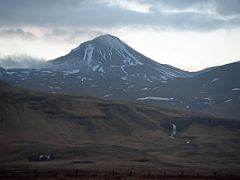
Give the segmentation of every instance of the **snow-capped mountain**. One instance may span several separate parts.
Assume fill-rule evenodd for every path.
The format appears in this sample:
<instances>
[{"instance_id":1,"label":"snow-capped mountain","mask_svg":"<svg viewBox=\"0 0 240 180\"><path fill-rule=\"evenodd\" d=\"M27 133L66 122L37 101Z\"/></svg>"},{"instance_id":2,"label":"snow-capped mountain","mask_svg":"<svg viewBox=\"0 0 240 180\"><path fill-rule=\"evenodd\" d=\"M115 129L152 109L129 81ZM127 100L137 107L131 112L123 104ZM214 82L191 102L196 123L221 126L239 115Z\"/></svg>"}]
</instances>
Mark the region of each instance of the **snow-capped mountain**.
<instances>
[{"instance_id":1,"label":"snow-capped mountain","mask_svg":"<svg viewBox=\"0 0 240 180\"><path fill-rule=\"evenodd\" d=\"M58 58L49 62L54 68L59 69L71 70L75 69L79 69L83 73L95 73L99 74L103 76L107 76L111 75L118 76L122 78L129 78L135 76L140 76L150 81L158 79L163 81L174 78L179 77L189 77L190 73L181 70L167 65L160 64L148 58L136 51L118 38L110 35L102 35L90 41L85 42L81 44L76 48L72 50L69 54Z\"/></svg>"},{"instance_id":2,"label":"snow-capped mountain","mask_svg":"<svg viewBox=\"0 0 240 180\"><path fill-rule=\"evenodd\" d=\"M160 64L146 57L129 46L118 38L110 35L104 35L81 44L66 55L46 63L48 68L42 69L6 69L0 68L0 79L14 85L32 89L45 91L53 93L72 94L84 96L92 96L109 100L124 100L141 102L164 107L181 109L211 113L223 117L229 117L236 118L240 117L238 109L240 105L240 81L238 77L240 77L240 63L238 62L222 66L210 68L196 73L190 73L165 64Z\"/></svg>"},{"instance_id":3,"label":"snow-capped mountain","mask_svg":"<svg viewBox=\"0 0 240 180\"><path fill-rule=\"evenodd\" d=\"M48 61L45 69L13 69L3 70L2 75L0 75L0 79L4 80L12 84L28 88L56 93L74 94L86 96L93 96L108 99L120 99L127 94L131 97L131 92L140 90L141 91L148 91L147 87L153 86L150 84L157 84L159 87L165 83L176 78L187 78L192 76L192 74L168 65L160 64L146 57L129 46L118 38L110 35L102 35L92 40L82 43L76 48L72 50L66 55L50 61Z\"/></svg>"}]
</instances>

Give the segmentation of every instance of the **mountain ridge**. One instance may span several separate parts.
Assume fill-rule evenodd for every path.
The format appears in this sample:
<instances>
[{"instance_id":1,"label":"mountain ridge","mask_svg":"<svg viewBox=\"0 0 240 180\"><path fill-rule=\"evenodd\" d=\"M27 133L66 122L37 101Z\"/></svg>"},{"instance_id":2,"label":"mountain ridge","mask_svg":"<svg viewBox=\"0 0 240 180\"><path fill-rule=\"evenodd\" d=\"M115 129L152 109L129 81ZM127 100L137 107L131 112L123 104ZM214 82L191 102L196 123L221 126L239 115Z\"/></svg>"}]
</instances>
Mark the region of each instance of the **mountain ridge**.
<instances>
[{"instance_id":1,"label":"mountain ridge","mask_svg":"<svg viewBox=\"0 0 240 180\"><path fill-rule=\"evenodd\" d=\"M240 114L237 109L240 105L240 97L239 93L240 85L240 80L237 78L240 77L240 67L238 62L210 68L204 70L196 73L185 72L169 65L160 64L146 57L133 49L124 43L119 38L108 35L104 35L83 43L66 55L49 62L50 64L54 64L51 68L39 69L0 69L0 79L5 81L11 84L31 89L46 91L52 93L71 94L85 96L91 96L108 100L116 100L139 101L147 104L176 109L182 109L190 111L205 112L221 117L239 119Z\"/></svg>"}]
</instances>

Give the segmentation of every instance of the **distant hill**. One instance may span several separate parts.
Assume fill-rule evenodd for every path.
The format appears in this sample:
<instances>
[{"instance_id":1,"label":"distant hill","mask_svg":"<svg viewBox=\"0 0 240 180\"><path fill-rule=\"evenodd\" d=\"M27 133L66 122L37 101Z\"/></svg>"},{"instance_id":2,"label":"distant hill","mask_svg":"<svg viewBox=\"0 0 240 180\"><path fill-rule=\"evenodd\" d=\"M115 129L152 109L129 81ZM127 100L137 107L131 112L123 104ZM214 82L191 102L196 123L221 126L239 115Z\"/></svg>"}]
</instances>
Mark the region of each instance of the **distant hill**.
<instances>
[{"instance_id":1,"label":"distant hill","mask_svg":"<svg viewBox=\"0 0 240 180\"><path fill-rule=\"evenodd\" d=\"M233 63L217 67L188 79L175 79L167 83L160 87L156 84L151 87L156 89L151 91L151 93L147 92L146 94L142 93L136 97L143 97L151 95L154 96L169 97L174 98L169 101L162 102L160 101L151 102L144 101L147 103L158 105L171 108L180 108L185 109L190 111L205 112L209 113L216 116L228 118L232 118L240 120L240 114L239 110L240 104L240 79L237 77L240 77L240 62L235 62L237 63Z\"/></svg>"}]
</instances>

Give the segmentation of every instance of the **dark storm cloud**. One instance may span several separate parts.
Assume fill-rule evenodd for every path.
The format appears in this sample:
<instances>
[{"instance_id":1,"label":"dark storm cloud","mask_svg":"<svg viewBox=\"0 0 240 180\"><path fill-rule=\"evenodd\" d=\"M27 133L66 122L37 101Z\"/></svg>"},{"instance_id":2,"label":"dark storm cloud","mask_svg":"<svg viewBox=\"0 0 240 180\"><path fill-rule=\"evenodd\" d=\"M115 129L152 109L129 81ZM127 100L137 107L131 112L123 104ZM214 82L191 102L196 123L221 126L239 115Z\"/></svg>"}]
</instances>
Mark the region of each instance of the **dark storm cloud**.
<instances>
[{"instance_id":1,"label":"dark storm cloud","mask_svg":"<svg viewBox=\"0 0 240 180\"><path fill-rule=\"evenodd\" d=\"M126 26L148 26L164 28L195 30L211 30L221 28L239 26L240 22L240 0L158 0L129 0L129 2L133 2L141 4L146 4L150 7L148 13L143 13L118 6L118 2L120 3L124 1L98 0L87 1L85 0L32 0L0 0L0 26L34 26L57 27L68 27L69 29L79 27L87 29L96 28L106 28ZM112 2L116 3L113 5L110 3ZM55 32L56 35L59 32Z\"/></svg>"}]
</instances>

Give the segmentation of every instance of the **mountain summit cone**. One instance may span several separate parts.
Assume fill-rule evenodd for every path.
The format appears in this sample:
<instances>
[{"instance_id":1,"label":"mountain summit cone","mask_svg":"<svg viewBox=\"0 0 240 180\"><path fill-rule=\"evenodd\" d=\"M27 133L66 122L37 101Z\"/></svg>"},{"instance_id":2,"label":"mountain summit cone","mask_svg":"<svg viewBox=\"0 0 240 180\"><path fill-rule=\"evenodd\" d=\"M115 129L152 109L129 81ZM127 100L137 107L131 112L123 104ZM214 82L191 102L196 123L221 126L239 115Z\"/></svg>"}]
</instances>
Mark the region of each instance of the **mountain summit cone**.
<instances>
[{"instance_id":1,"label":"mountain summit cone","mask_svg":"<svg viewBox=\"0 0 240 180\"><path fill-rule=\"evenodd\" d=\"M119 39L120 38L107 34L106 35L102 35L95 38L93 40L87 41L81 44L76 48L72 49L67 55L63 56L49 62L54 68L59 69L79 69L83 72L93 73L94 72L101 74L118 74L121 76L130 76L128 75L136 76L142 74L145 76L152 76L164 80L171 78L180 77L188 77L189 73L186 72L168 65L161 64L154 61L138 52Z\"/></svg>"}]
</instances>

